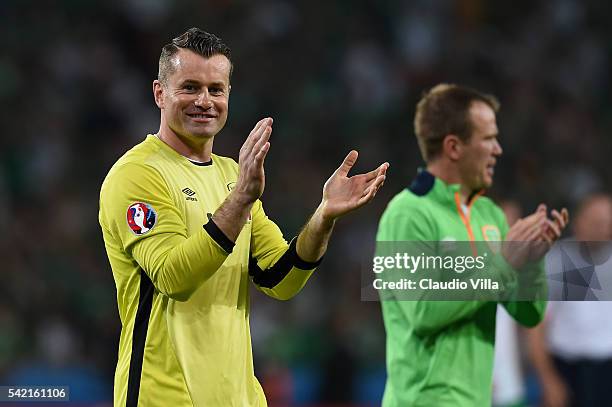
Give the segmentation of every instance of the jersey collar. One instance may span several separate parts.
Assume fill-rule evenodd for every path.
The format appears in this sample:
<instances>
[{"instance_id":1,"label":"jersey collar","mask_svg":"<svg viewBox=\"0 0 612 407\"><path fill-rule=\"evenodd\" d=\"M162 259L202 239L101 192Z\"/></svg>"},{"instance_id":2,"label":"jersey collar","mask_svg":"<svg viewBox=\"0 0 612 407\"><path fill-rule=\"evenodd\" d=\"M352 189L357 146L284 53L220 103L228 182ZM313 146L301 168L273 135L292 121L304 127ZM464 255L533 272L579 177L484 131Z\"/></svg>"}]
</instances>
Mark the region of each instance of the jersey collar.
<instances>
[{"instance_id":1,"label":"jersey collar","mask_svg":"<svg viewBox=\"0 0 612 407\"><path fill-rule=\"evenodd\" d=\"M209 167L213 165L213 160L214 154L211 154L211 160L207 162L200 162L194 161L184 156L179 153L156 136L152 134L148 134L145 141L153 143L159 146L163 150L169 154L181 163L181 165L186 165L192 167L196 166L203 167Z\"/></svg>"},{"instance_id":2,"label":"jersey collar","mask_svg":"<svg viewBox=\"0 0 612 407\"><path fill-rule=\"evenodd\" d=\"M423 196L427 195L437 201L448 203L455 205L455 195L460 192L461 184L448 184L435 176L425 169L421 167L418 170L416 177L408 188L412 193L418 196ZM467 204L471 206L477 198L483 194L484 190L472 192Z\"/></svg>"}]
</instances>

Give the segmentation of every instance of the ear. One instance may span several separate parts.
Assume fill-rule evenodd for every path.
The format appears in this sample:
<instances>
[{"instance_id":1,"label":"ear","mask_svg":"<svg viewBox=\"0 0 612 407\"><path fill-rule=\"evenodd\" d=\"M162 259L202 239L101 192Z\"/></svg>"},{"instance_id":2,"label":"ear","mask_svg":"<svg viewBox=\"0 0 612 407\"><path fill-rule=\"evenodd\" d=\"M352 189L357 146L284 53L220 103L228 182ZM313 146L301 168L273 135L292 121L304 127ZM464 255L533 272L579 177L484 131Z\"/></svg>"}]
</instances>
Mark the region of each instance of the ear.
<instances>
[{"instance_id":1,"label":"ear","mask_svg":"<svg viewBox=\"0 0 612 407\"><path fill-rule=\"evenodd\" d=\"M164 107L164 105L163 98L164 88L160 81L158 80L154 80L153 83L153 93L156 105L161 109L165 108Z\"/></svg>"},{"instance_id":2,"label":"ear","mask_svg":"<svg viewBox=\"0 0 612 407\"><path fill-rule=\"evenodd\" d=\"M459 137L453 134L448 134L443 140L442 145L442 149L443 155L449 158L453 161L457 161L461 158L463 151L463 144L459 138Z\"/></svg>"}]
</instances>

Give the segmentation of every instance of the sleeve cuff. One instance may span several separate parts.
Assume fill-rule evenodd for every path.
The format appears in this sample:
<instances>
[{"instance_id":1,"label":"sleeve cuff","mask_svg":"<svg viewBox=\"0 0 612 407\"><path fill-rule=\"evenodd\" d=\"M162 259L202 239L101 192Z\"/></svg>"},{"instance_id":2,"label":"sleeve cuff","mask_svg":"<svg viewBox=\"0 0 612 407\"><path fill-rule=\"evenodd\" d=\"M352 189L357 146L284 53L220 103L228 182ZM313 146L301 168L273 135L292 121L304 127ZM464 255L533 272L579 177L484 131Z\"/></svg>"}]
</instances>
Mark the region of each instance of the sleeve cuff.
<instances>
[{"instance_id":1,"label":"sleeve cuff","mask_svg":"<svg viewBox=\"0 0 612 407\"><path fill-rule=\"evenodd\" d=\"M298 256L296 249L297 238L293 238L288 248L273 266L263 271L258 265L256 259L251 257L249 263L249 274L252 278L254 283L264 288L273 288L277 285L288 275L292 268L296 268L303 271L310 271L316 268L321 262L323 257L315 262L309 262L305 261Z\"/></svg>"},{"instance_id":2,"label":"sleeve cuff","mask_svg":"<svg viewBox=\"0 0 612 407\"><path fill-rule=\"evenodd\" d=\"M204 229L210 236L222 249L228 253L228 254L232 252L236 242L232 242L221 230L215 223L212 218L212 214L207 214L209 221L203 227Z\"/></svg>"},{"instance_id":3,"label":"sleeve cuff","mask_svg":"<svg viewBox=\"0 0 612 407\"><path fill-rule=\"evenodd\" d=\"M297 252L297 237L294 237L290 243L289 249L287 251L287 256L289 256L290 260L294 267L298 268L302 270L312 270L320 265L324 257L324 255L319 259L315 262L308 262L300 258Z\"/></svg>"}]
</instances>

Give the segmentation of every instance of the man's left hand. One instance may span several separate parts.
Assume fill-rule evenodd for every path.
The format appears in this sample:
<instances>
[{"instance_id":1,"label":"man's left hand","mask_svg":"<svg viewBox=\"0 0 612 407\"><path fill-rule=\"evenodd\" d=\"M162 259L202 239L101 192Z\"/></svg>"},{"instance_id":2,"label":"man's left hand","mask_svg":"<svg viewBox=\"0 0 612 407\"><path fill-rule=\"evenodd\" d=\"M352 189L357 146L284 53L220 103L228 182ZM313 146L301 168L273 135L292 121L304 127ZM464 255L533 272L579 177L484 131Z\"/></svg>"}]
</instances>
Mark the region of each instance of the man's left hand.
<instances>
[{"instance_id":1,"label":"man's left hand","mask_svg":"<svg viewBox=\"0 0 612 407\"><path fill-rule=\"evenodd\" d=\"M389 163L385 162L375 169L365 174L360 174L349 177L348 174L350 170L356 162L358 155L357 151L352 150L346 157L340 166L325 183L323 190L323 199L321 205L322 212L321 215L326 219L332 221L341 216L364 205L373 199L379 189L384 183Z\"/></svg>"},{"instance_id":2,"label":"man's left hand","mask_svg":"<svg viewBox=\"0 0 612 407\"><path fill-rule=\"evenodd\" d=\"M531 249L531 256L532 260L538 260L543 257L553 244L560 239L564 230L567 226L569 222L569 214L568 209L564 208L560 211L553 209L551 213L553 219L546 218L546 223L544 224L539 237ZM546 215L546 208L544 205L540 205L537 211L542 211Z\"/></svg>"}]
</instances>

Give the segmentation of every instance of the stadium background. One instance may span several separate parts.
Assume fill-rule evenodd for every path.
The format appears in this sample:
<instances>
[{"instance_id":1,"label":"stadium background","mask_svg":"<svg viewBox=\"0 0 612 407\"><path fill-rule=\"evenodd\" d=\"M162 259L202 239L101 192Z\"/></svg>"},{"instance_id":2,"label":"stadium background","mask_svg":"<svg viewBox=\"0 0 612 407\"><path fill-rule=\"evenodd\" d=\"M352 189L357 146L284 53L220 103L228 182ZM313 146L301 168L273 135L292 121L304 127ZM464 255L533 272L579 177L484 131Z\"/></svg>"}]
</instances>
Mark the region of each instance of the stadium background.
<instances>
[{"instance_id":1,"label":"stadium background","mask_svg":"<svg viewBox=\"0 0 612 407\"><path fill-rule=\"evenodd\" d=\"M323 182L352 147L361 152L356 170L363 171L387 160L391 165L387 182L372 204L338 223L326 260L301 294L290 302L276 302L253 292L251 320L256 371L273 405L377 405L384 385L384 332L378 304L360 302L361 255L372 252L377 220L390 197L407 186L421 161L412 128L413 109L422 91L441 81L467 84L497 95L503 104L499 120L504 155L498 164L493 196L518 200L525 210L532 210L539 201L571 207L589 191L611 185L612 105L610 84L612 35L612 2L572 0L532 1L439 0L366 2L354 1L174 1L166 0L60 1L0 1L0 94L3 132L0 141L0 258L3 264L0 291L0 384L71 384L72 400L103 405L110 401L119 327L114 285L97 222L98 188L111 165L124 151L158 128L159 113L150 94L161 46L192 25L219 35L232 49L235 66L228 124L215 141L215 152L237 158L238 149L257 120L268 115L275 119L271 151L266 162L267 184L263 198L268 214L280 224L287 238L293 236L319 201ZM538 390L526 366L531 400Z\"/></svg>"}]
</instances>

